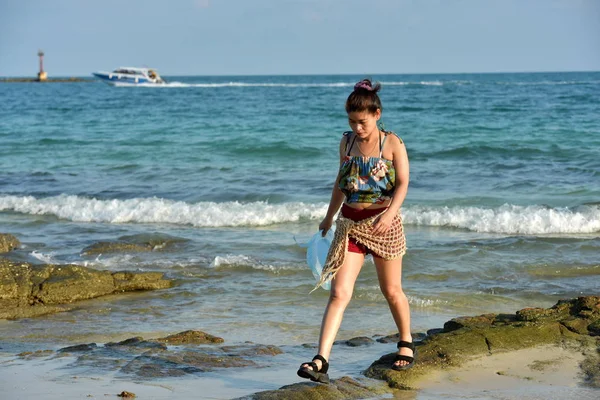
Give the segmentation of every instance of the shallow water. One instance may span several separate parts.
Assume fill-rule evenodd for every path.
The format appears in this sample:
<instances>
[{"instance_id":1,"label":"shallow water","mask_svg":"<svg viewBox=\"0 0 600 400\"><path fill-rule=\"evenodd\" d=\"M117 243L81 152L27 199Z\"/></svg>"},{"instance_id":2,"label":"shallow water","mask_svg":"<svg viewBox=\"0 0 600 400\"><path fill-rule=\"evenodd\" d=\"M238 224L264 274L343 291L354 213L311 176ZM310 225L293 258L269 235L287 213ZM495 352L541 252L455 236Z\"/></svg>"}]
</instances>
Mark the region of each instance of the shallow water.
<instances>
[{"instance_id":1,"label":"shallow water","mask_svg":"<svg viewBox=\"0 0 600 400\"><path fill-rule=\"evenodd\" d=\"M321 289L308 296L315 282L305 263L305 250L296 243L309 240L325 213L335 173L337 142L347 127L343 103L358 76L257 76L249 77L171 77L177 83L165 88L113 88L100 83L0 84L0 158L0 231L15 234L24 245L9 257L35 263L72 263L108 270L162 271L178 283L170 290L122 295L82 302L74 312L25 320L0 322L0 347L9 353L26 349L55 348L79 342L105 342L135 336L153 337L189 329L200 329L237 344L246 341L290 346L294 361L303 353L296 346L316 340L327 293ZM427 331L458 315L515 311L526 306L549 307L559 299L598 293L600 238L600 104L597 100L600 73L557 73L549 74L384 75L372 77L383 82L384 125L404 138L411 162L411 184L403 211L409 250L404 259L404 285L410 301L414 331ZM371 259L366 262L338 337L345 338L393 333L395 329L377 282ZM164 244L149 253L85 255L83 249L97 242L120 240L139 242L154 240Z\"/></svg>"}]
</instances>

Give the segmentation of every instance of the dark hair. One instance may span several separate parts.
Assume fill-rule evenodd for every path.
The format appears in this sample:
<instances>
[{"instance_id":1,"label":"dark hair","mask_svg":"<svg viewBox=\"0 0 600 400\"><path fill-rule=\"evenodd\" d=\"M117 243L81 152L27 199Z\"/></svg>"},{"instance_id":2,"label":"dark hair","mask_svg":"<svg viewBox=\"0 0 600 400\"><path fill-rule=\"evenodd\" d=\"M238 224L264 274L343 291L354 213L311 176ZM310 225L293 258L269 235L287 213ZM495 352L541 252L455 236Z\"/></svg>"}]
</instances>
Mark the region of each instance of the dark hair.
<instances>
[{"instance_id":1,"label":"dark hair","mask_svg":"<svg viewBox=\"0 0 600 400\"><path fill-rule=\"evenodd\" d=\"M346 101L345 108L347 113L356 112L362 112L367 111L373 114L376 113L378 109L382 109L381 101L377 93L381 89L381 85L379 83L373 84L370 79L364 79L355 84L353 92L349 96Z\"/></svg>"}]
</instances>

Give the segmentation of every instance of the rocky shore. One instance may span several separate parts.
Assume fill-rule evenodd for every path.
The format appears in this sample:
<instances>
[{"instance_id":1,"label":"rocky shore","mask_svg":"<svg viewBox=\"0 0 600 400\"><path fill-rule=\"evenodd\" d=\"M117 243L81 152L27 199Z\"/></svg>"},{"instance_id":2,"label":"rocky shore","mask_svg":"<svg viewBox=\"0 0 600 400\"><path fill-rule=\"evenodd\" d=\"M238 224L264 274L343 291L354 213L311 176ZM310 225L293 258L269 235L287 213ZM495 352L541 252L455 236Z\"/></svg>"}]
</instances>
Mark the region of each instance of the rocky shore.
<instances>
[{"instance_id":1,"label":"rocky shore","mask_svg":"<svg viewBox=\"0 0 600 400\"><path fill-rule=\"evenodd\" d=\"M508 364L521 364L521 368L529 368L533 371L551 367L565 368L565 354L572 355L578 364L560 375L568 373L573 385L600 390L600 296L588 296L559 302L549 309L524 309L512 314L488 314L475 317L460 317L448 321L443 328L430 330L427 334L418 335L418 363L410 370L398 372L390 369L394 353L387 354L377 360L359 377L344 376L333 380L329 385L304 382L287 385L275 390L264 391L238 398L249 400L269 400L366 399L392 395L398 397L401 390L421 390L432 377L460 369L480 359L498 357L504 354L510 354ZM273 358L284 354L287 347L249 343L225 345L223 339L201 331L192 330L158 338L133 337L116 343L84 343L63 348L56 351L42 350L18 354L21 360L71 358L70 368L91 368L103 370L109 375L116 373L134 382L172 382L168 379L199 376L227 369L258 369L264 379L268 379ZM385 337L359 338L336 342L336 346L372 345L396 340L395 334ZM505 372L494 370L493 375L509 375ZM286 373L291 373L294 366L286 369ZM572 373L572 368L577 368L580 372Z\"/></svg>"},{"instance_id":2,"label":"rocky shore","mask_svg":"<svg viewBox=\"0 0 600 400\"><path fill-rule=\"evenodd\" d=\"M101 271L76 265L54 265L50 264L38 265L22 262L16 262L9 259L0 257L0 319L14 319L32 317L73 309L75 302L112 294L132 291L164 289L171 287L172 282L164 277L162 273L154 272L133 272L123 271L117 272ZM21 242L13 235L9 234L0 234L0 253L7 253L19 247Z\"/></svg>"},{"instance_id":3,"label":"rocky shore","mask_svg":"<svg viewBox=\"0 0 600 400\"><path fill-rule=\"evenodd\" d=\"M555 306L547 309L539 308L529 308L518 311L514 314L489 314L472 317L459 317L446 322L443 328L430 330L417 345L418 361L413 368L405 371L395 371L390 368L395 353L385 355L373 363L365 372L365 376L373 379L363 382L347 377L334 380L329 386L311 383L300 383L283 387L278 390L257 393L243 399L262 400L361 399L394 390L416 390L421 388L426 378L437 372L460 368L464 364L477 358L512 351L517 352L546 346L584 355L580 366L581 385L600 390L600 296L588 296L558 302ZM379 339L379 341L393 340L394 336ZM377 381L383 381L385 385L377 385ZM535 366L537 360L529 360Z\"/></svg>"},{"instance_id":4,"label":"rocky shore","mask_svg":"<svg viewBox=\"0 0 600 400\"><path fill-rule=\"evenodd\" d=\"M0 319L13 319L33 317L56 312L71 310L74 302L122 292L145 290L165 289L171 287L172 282L164 278L162 273L152 272L118 272L100 271L76 265L33 265L26 263L18 263L5 259L0 258Z\"/></svg>"},{"instance_id":5,"label":"rocky shore","mask_svg":"<svg viewBox=\"0 0 600 400\"><path fill-rule=\"evenodd\" d=\"M173 282L164 278L164 273L154 272L137 272L121 271L117 272L101 271L77 265L33 265L29 263L12 261L7 258L0 257L0 319L14 319L38 316L72 309L75 302L112 294L134 291L164 289L171 287ZM131 251L131 246L136 246L135 251L152 251L158 244L152 243L138 245L116 242L95 244L91 248L103 251ZM20 247L20 241L12 234L0 233L0 254L9 252Z\"/></svg>"},{"instance_id":6,"label":"rocky shore","mask_svg":"<svg viewBox=\"0 0 600 400\"><path fill-rule=\"evenodd\" d=\"M259 392L242 398L255 400L346 399L374 398L404 390L419 390L432 375L459 369L474 360L505 354L509 352L535 354L527 363L533 368L541 368L561 360L534 359L536 354L576 354L579 372L574 383L583 387L600 389L600 295L563 300L548 308L526 308L511 314L487 314L471 317L457 317L446 322L443 327L414 335L417 346L417 362L413 368L405 371L391 370L394 353L386 354L371 364L360 377L343 376L326 385L303 381L274 390ZM223 339L198 330L190 330L158 338L133 337L116 343L80 343L54 351L42 349L17 355L23 360L74 357L71 367L90 367L127 376L134 382L201 375L211 371L240 368L261 369L266 380L273 358L285 354L287 347L249 343L225 345ZM54 312L66 311L76 306L77 301L128 291L171 288L172 283L160 273L150 272L144 273L100 271L75 265L36 265L0 258L0 319L28 318ZM164 247L149 243L134 247L120 243L100 243L85 250L93 253L111 251L155 251ZM397 334L388 336L362 337L336 342L336 346L370 346L397 341ZM0 234L0 252L7 252L19 247L19 240L12 235ZM295 366L288 367L295 372Z\"/></svg>"}]
</instances>

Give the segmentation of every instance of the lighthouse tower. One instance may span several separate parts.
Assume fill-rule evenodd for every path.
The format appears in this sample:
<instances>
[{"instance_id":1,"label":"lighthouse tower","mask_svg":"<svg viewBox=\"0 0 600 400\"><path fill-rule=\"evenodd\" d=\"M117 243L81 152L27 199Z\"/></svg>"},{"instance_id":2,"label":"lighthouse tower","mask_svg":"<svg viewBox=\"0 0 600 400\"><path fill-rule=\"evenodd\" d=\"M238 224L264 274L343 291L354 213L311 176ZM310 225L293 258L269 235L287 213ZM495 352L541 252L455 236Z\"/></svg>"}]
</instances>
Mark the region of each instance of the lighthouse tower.
<instances>
[{"instance_id":1,"label":"lighthouse tower","mask_svg":"<svg viewBox=\"0 0 600 400\"><path fill-rule=\"evenodd\" d=\"M47 79L47 74L44 70L43 66L43 62L44 52L41 50L38 51L39 61L39 66L38 81L46 81Z\"/></svg>"}]
</instances>

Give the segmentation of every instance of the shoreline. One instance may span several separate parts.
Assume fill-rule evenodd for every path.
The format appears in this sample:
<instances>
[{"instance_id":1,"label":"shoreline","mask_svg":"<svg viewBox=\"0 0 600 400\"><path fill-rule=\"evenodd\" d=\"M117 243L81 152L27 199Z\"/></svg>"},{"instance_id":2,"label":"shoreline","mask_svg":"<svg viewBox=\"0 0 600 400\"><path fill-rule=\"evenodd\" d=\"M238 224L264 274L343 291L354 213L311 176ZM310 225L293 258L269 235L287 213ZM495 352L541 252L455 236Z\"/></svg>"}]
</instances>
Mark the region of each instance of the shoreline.
<instances>
[{"instance_id":1,"label":"shoreline","mask_svg":"<svg viewBox=\"0 0 600 400\"><path fill-rule=\"evenodd\" d=\"M209 372L198 375L147 380L124 377L117 372L97 371L90 373L69 367L73 360L69 357L41 357L0 359L0 383L7 398L57 400L65 398L99 398L114 397L123 391L135 393L138 398L171 399L175 396L182 399L221 399L246 398L266 390L273 391L287 385L304 384L308 382L295 376L297 354L286 353L272 359L272 367L266 366ZM547 345L472 358L462 366L433 372L422 379L421 389L395 392L393 398L420 400L445 399L472 399L493 400L589 398L600 393L599 389L583 387L579 365L585 359L581 351L563 348L559 345ZM346 376L356 379L364 379L354 359L352 371L345 367L331 375L334 380ZM364 348L356 353L356 349L346 349L347 356L357 356L364 360L373 355ZM389 394L371 398L392 398Z\"/></svg>"},{"instance_id":2,"label":"shoreline","mask_svg":"<svg viewBox=\"0 0 600 400\"><path fill-rule=\"evenodd\" d=\"M45 80L40 80L37 78L27 78L21 77L19 78L0 78L0 83L57 83L80 82L96 82L96 80L92 78L71 77L67 78L49 78Z\"/></svg>"}]
</instances>

